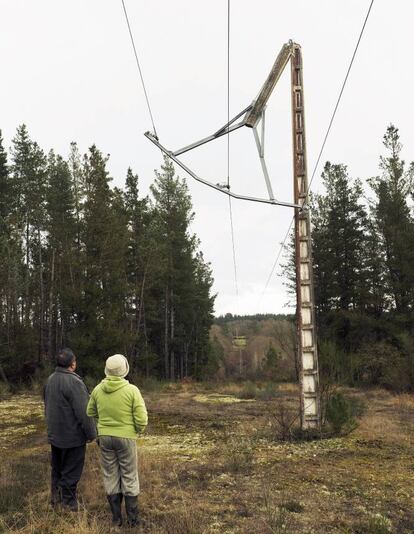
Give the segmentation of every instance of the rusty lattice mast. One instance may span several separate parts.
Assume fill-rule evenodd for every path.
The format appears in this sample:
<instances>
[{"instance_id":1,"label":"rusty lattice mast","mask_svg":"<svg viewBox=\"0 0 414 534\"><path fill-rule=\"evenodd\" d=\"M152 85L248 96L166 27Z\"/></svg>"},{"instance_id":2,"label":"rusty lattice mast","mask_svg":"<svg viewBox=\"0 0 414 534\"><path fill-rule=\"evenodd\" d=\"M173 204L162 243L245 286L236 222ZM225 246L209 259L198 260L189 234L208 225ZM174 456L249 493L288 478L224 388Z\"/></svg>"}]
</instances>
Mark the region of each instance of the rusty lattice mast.
<instances>
[{"instance_id":1,"label":"rusty lattice mast","mask_svg":"<svg viewBox=\"0 0 414 534\"><path fill-rule=\"evenodd\" d=\"M255 128L263 115L266 104L283 71L290 60L291 68L292 135L293 157L294 205L299 206L294 208L295 212L295 259L297 304L296 317L296 351L300 369L301 409L301 424L303 429L320 427L320 413L319 380L314 300L310 214L307 204L308 196L308 188L304 106L303 71L301 46L291 41L283 46L264 85L246 118L246 125Z\"/></svg>"},{"instance_id":2,"label":"rusty lattice mast","mask_svg":"<svg viewBox=\"0 0 414 534\"><path fill-rule=\"evenodd\" d=\"M156 135L149 132L145 134L153 143L196 180L233 198L288 207L295 209L295 254L297 303L296 322L296 349L300 372L301 408L301 423L303 429L320 427L319 380L314 302L310 215L307 205L308 189L305 128L303 78L301 46L289 40L282 48L257 98L247 107L213 134L175 151L170 151L163 146ZM237 130L244 126L252 128L262 167L269 198L261 198L237 194L230 190L229 184L213 183L200 177L179 159L180 155ZM291 67L291 92L292 114L293 158L294 202L278 200L274 195L264 156L265 118L266 105L278 81L290 60Z\"/></svg>"},{"instance_id":3,"label":"rusty lattice mast","mask_svg":"<svg viewBox=\"0 0 414 534\"><path fill-rule=\"evenodd\" d=\"M297 305L296 316L296 347L300 368L301 404L301 420L302 428L319 428L321 419L320 410L319 381L316 329L314 297L311 234L310 213L307 204L309 190L307 172L306 141L305 130L303 78L301 47L297 44L293 44L291 63L293 158L294 190L294 202L301 205L304 209L295 209L295 253Z\"/></svg>"}]
</instances>

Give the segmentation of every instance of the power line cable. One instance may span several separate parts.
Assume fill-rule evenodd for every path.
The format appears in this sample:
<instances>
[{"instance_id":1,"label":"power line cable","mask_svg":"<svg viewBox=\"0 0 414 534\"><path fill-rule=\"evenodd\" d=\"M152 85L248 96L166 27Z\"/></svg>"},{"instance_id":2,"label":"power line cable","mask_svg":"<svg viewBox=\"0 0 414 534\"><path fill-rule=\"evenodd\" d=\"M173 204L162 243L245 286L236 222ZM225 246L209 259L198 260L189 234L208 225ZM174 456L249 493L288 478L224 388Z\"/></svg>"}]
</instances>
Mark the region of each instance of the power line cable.
<instances>
[{"instance_id":1,"label":"power line cable","mask_svg":"<svg viewBox=\"0 0 414 534\"><path fill-rule=\"evenodd\" d=\"M236 257L236 253L234 235L233 219L232 212L232 208L231 197L229 197L229 207L230 225L231 229L232 245L233 261L234 271L235 287L237 304L237 308L238 308L239 302L238 279L238 275Z\"/></svg>"},{"instance_id":2,"label":"power line cable","mask_svg":"<svg viewBox=\"0 0 414 534\"><path fill-rule=\"evenodd\" d=\"M325 136L314 167L308 187L306 192L307 196L306 205L308 202L308 195L309 191L317 170L323 152L334 120L336 115L337 110L343 94L345 86L347 82L357 52L372 8L374 1L375 0L371 0L370 4L363 23L356 45L354 50L343 82L341 88L337 101L328 126Z\"/></svg>"},{"instance_id":3,"label":"power line cable","mask_svg":"<svg viewBox=\"0 0 414 534\"><path fill-rule=\"evenodd\" d=\"M230 121L230 0L228 0L227 7L227 123L231 122ZM230 189L230 136L228 132L227 137L227 188Z\"/></svg>"},{"instance_id":4,"label":"power line cable","mask_svg":"<svg viewBox=\"0 0 414 534\"><path fill-rule=\"evenodd\" d=\"M272 267L269 275L267 279L266 283L262 292L259 301L259 305L266 291L271 279L278 264L281 254L285 247L287 239L290 233L294 219L294 217L293 217L290 222L288 229L282 242L275 260Z\"/></svg>"},{"instance_id":5,"label":"power line cable","mask_svg":"<svg viewBox=\"0 0 414 534\"><path fill-rule=\"evenodd\" d=\"M306 202L304 203L304 207L308 204L309 192L323 153L334 120L350 73L352 67L370 14L374 1L375 0L371 0L369 7L367 12L355 47L343 82L326 132L310 179L306 193ZM267 289L274 272L278 264L282 251L284 248L294 220L293 216L286 234L278 252L267 280L259 300L260 303Z\"/></svg>"},{"instance_id":6,"label":"power line cable","mask_svg":"<svg viewBox=\"0 0 414 534\"><path fill-rule=\"evenodd\" d=\"M238 280L237 265L236 250L234 234L234 229L231 196L228 196L229 204L229 214L231 234L234 275L234 276L237 306L237 312L239 305L239 299ZM227 5L227 123L230 123L230 0L228 0ZM227 189L230 190L230 135L227 133Z\"/></svg>"},{"instance_id":7,"label":"power line cable","mask_svg":"<svg viewBox=\"0 0 414 534\"><path fill-rule=\"evenodd\" d=\"M151 108L147 90L145 84L141 67L139 60L137 51L129 20L128 14L124 0L121 0L129 33L138 70L148 109L154 133L156 138L158 138L153 115Z\"/></svg>"}]
</instances>

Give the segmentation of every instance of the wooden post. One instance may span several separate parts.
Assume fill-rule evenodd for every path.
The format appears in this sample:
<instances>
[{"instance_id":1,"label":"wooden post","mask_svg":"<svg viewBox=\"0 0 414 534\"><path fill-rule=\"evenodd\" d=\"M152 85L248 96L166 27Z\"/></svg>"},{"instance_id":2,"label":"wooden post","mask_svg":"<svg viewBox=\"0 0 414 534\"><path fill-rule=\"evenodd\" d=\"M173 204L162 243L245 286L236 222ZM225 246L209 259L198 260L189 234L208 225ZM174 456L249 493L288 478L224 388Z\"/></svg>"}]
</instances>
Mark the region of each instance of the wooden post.
<instances>
[{"instance_id":1,"label":"wooden post","mask_svg":"<svg viewBox=\"0 0 414 534\"><path fill-rule=\"evenodd\" d=\"M301 209L295 208L295 246L297 308L296 315L297 353L300 370L299 374L301 401L301 421L302 429L319 428L321 423L320 412L319 382L314 300L310 218L309 209ZM294 182L294 203L303 206L307 199L308 189L305 131L302 59L300 45L293 43L291 63L293 158Z\"/></svg>"}]
</instances>

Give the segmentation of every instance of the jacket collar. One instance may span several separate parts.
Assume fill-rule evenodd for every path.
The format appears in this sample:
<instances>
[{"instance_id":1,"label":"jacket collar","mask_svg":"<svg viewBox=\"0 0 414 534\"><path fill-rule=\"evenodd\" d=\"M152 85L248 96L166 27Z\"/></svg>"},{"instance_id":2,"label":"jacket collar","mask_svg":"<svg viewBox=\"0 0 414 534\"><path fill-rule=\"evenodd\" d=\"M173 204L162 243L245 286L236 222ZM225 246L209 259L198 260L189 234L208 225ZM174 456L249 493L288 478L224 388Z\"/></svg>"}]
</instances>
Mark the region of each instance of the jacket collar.
<instances>
[{"instance_id":1,"label":"jacket collar","mask_svg":"<svg viewBox=\"0 0 414 534\"><path fill-rule=\"evenodd\" d=\"M73 375L78 378L81 379L81 377L76 373L72 371L70 371L62 367L58 366L55 368L55 372L61 373L65 373L68 374Z\"/></svg>"}]
</instances>

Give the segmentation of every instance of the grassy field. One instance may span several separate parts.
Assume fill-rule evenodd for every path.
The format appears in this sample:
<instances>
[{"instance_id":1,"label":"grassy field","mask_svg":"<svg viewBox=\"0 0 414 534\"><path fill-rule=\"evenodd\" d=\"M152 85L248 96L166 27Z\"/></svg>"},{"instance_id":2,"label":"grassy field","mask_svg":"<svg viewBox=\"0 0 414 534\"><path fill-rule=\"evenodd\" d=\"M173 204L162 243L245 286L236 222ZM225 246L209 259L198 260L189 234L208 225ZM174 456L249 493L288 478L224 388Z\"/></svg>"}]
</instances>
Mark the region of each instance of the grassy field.
<instances>
[{"instance_id":1,"label":"grassy field","mask_svg":"<svg viewBox=\"0 0 414 534\"><path fill-rule=\"evenodd\" d=\"M359 391L350 389L346 392L366 402L367 410L356 430L347 436L309 441L281 441L280 424L274 415L283 405L289 415L297 409L297 391L295 385L281 384L272 395L257 395L252 400L244 385L209 385L179 384L144 393L149 410L150 424L146 435L139 439L139 464L142 492L139 500L144 525L136 532L180 534L201 533L405 533L414 532L414 455L412 439L414 426L414 396L394 395L382 390ZM45 533L109 533L109 516L100 476L97 444L89 444L86 466L80 488L83 506L80 514L56 513L48 506L49 457L40 398L32 393L5 398L0 404L0 532Z\"/></svg>"}]
</instances>

